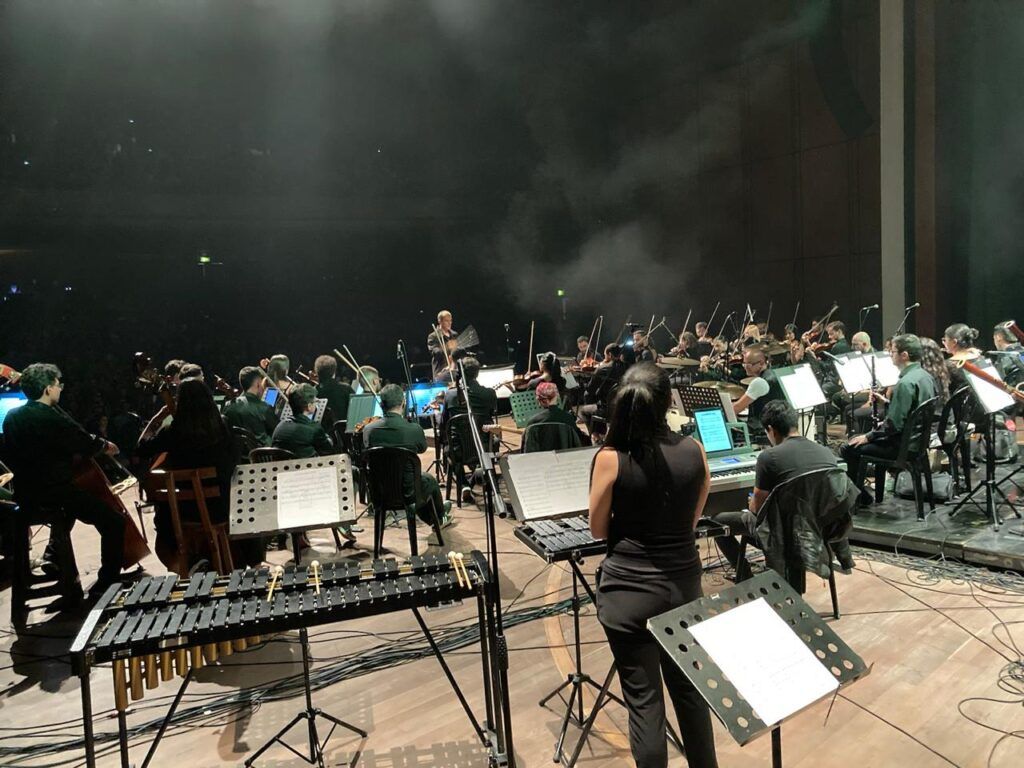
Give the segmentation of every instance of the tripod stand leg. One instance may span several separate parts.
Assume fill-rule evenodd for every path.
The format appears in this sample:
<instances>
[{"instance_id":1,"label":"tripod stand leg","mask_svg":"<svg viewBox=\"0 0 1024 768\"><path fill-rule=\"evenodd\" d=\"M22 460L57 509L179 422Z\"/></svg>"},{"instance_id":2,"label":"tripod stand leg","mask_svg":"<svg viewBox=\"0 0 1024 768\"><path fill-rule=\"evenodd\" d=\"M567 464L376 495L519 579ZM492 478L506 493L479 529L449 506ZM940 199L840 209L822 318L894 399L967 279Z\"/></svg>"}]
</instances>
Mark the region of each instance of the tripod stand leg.
<instances>
[{"instance_id":1,"label":"tripod stand leg","mask_svg":"<svg viewBox=\"0 0 1024 768\"><path fill-rule=\"evenodd\" d=\"M772 730L771 736L772 740L772 764L773 768L782 768L782 755L781 732L781 727L777 727Z\"/></svg>"}]
</instances>

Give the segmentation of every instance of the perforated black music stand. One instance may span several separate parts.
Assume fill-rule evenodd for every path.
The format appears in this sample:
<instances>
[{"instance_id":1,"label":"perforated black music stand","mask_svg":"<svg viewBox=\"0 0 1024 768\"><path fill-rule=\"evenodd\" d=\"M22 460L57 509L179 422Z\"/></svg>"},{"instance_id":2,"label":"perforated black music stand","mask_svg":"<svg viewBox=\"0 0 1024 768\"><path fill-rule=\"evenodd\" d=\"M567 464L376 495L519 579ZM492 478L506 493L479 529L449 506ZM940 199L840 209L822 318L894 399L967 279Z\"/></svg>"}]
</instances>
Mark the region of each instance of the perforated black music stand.
<instances>
[{"instance_id":1,"label":"perforated black music stand","mask_svg":"<svg viewBox=\"0 0 1024 768\"><path fill-rule=\"evenodd\" d=\"M677 388L686 414L692 418L697 410L715 409L724 410L718 389L704 387L685 386Z\"/></svg>"},{"instance_id":2,"label":"perforated black music stand","mask_svg":"<svg viewBox=\"0 0 1024 768\"><path fill-rule=\"evenodd\" d=\"M660 615L648 621L648 627L665 652L700 693L736 742L742 746L770 731L772 735L772 768L781 768L781 724L798 713L771 724L763 722L694 637L689 628L735 607L763 598L838 681L840 689L867 675L871 670L781 576L769 570L753 578Z\"/></svg>"}]
</instances>

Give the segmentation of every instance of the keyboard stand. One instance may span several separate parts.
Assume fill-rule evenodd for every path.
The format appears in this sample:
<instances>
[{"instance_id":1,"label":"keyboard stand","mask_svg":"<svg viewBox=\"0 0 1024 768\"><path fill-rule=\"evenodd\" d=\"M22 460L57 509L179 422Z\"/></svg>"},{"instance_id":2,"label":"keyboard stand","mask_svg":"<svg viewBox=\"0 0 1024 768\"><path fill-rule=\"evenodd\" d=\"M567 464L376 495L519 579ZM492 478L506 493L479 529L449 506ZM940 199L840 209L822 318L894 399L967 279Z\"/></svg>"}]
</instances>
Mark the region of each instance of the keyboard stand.
<instances>
[{"instance_id":1,"label":"keyboard stand","mask_svg":"<svg viewBox=\"0 0 1024 768\"><path fill-rule=\"evenodd\" d=\"M539 701L539 706L545 707L552 698L559 696L566 705L552 759L556 763L562 762L565 756L563 747L570 721L582 728L587 718L584 712L583 691L588 684L600 693L602 687L582 670L580 616L581 602L579 588L581 583L595 606L596 598L592 589L579 568L580 557L571 557L568 561L572 569L572 585L573 595L570 603L573 616L575 665L573 672L568 675L566 681ZM562 697L562 693L567 687L572 689L567 701ZM613 694L608 695L624 706L624 702Z\"/></svg>"},{"instance_id":2,"label":"keyboard stand","mask_svg":"<svg viewBox=\"0 0 1024 768\"><path fill-rule=\"evenodd\" d=\"M325 768L323 755L325 746L336 728L340 727L358 734L362 739L366 739L368 735L366 731L324 712L313 706L310 681L310 661L308 633L306 628L300 628L299 633L303 662L303 680L306 705L305 709L296 714L294 718L254 753L244 761L244 765L248 768L265 752L277 742L309 764L315 764L320 768ZM308 725L309 757L296 749L284 741L284 735L302 720L306 720ZM316 725L317 716L331 722L331 727L324 739L320 741ZM357 762L362 749L358 749L355 755L352 766Z\"/></svg>"}]
</instances>

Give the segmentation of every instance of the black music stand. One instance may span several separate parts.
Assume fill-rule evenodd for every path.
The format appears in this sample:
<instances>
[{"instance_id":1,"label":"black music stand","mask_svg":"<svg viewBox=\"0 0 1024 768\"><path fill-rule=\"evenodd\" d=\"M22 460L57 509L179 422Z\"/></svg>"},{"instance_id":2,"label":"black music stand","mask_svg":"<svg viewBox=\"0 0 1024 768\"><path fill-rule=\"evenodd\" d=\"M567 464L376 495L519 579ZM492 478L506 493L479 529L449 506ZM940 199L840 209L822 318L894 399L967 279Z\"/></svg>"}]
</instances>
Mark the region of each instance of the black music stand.
<instances>
[{"instance_id":1,"label":"black music stand","mask_svg":"<svg viewBox=\"0 0 1024 768\"><path fill-rule=\"evenodd\" d=\"M741 605L763 598L838 681L840 689L869 674L871 670L838 636L834 631L783 578L773 571L766 571L758 576L655 617L648 622L648 627L666 653L702 695L714 713L741 747L770 731L772 740L772 768L782 767L781 724L807 707L793 711L774 723L763 722L693 635L688 628Z\"/></svg>"},{"instance_id":2,"label":"black music stand","mask_svg":"<svg viewBox=\"0 0 1024 768\"><path fill-rule=\"evenodd\" d=\"M590 676L583 671L581 653L580 610L582 603L579 593L580 583L589 597L592 604L596 605L596 597L580 568L582 557L573 557L568 560L572 570L572 580L573 596L570 603L573 617L574 635L574 668L565 681L539 701L538 706L546 707L548 701L557 696L566 704L552 761L556 763L563 763L565 756L563 748L570 722L574 722L578 727L583 727L588 718L584 715L583 691L588 684L598 692L598 697L591 712L592 716L611 699L625 707L625 702L617 696L605 690L604 701L600 701L603 688ZM563 697L562 693L567 687L572 688L568 700ZM568 765L576 763L574 758Z\"/></svg>"},{"instance_id":3,"label":"black music stand","mask_svg":"<svg viewBox=\"0 0 1024 768\"><path fill-rule=\"evenodd\" d=\"M692 418L697 410L717 409L724 410L718 388L713 388L690 386L678 387L679 396L687 416Z\"/></svg>"},{"instance_id":4,"label":"black music stand","mask_svg":"<svg viewBox=\"0 0 1024 768\"><path fill-rule=\"evenodd\" d=\"M299 631L300 643L302 650L304 691L306 707L300 711L280 730L244 761L244 765L248 768L264 753L276 743L280 744L309 764L315 764L320 768L325 768L323 753L327 743L338 727L354 732L364 739L368 736L367 732L351 724L337 718L313 706L310 681L310 662L308 632L303 626ZM297 724L304 719L307 723L309 753L308 757L285 741L284 736ZM320 740L316 724L318 716L331 723L331 727L326 736ZM354 767L362 750L358 750L350 764Z\"/></svg>"},{"instance_id":5,"label":"black music stand","mask_svg":"<svg viewBox=\"0 0 1024 768\"><path fill-rule=\"evenodd\" d=\"M1000 397L1003 393L991 384L968 372L966 378L972 389L976 399L986 411L985 444L985 479L974 487L949 513L951 518L958 513L968 503L972 503L990 519L994 530L998 531L1003 522L998 510L999 502L996 495L1020 518L1021 513L1000 487L1001 483L1008 481L1016 485L1012 479L1019 469L1005 477L1001 482L996 480L995 442L996 432L996 419L1003 409L1014 404L1014 400L1008 395ZM974 498L975 494L984 490L984 505ZM1009 532L1019 535L1024 535L1023 530L1010 530Z\"/></svg>"}]
</instances>

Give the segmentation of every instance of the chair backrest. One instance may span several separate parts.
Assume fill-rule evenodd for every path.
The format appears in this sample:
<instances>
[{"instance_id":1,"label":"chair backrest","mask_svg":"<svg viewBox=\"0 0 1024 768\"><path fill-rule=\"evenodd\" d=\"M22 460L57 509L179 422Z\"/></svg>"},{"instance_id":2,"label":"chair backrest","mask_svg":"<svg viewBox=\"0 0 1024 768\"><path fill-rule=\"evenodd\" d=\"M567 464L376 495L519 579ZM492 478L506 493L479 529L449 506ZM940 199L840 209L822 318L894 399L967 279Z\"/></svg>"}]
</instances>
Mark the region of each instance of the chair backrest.
<instances>
[{"instance_id":1,"label":"chair backrest","mask_svg":"<svg viewBox=\"0 0 1024 768\"><path fill-rule=\"evenodd\" d=\"M250 455L252 451L261 447L259 441L251 431L241 426L232 426L231 430L235 453L239 460L244 462Z\"/></svg>"},{"instance_id":2,"label":"chair backrest","mask_svg":"<svg viewBox=\"0 0 1024 768\"><path fill-rule=\"evenodd\" d=\"M377 447L366 450L364 457L366 463L368 487L370 499L375 508L381 511L404 510L408 504L414 503L418 506L425 501L422 485L420 458L416 453L406 448L394 447ZM408 498L406 494L407 483L411 478L414 498Z\"/></svg>"},{"instance_id":3,"label":"chair backrest","mask_svg":"<svg viewBox=\"0 0 1024 768\"><path fill-rule=\"evenodd\" d=\"M342 419L333 422L332 430L335 446L345 453L351 455L352 451L352 435L347 432L347 420Z\"/></svg>"},{"instance_id":4,"label":"chair backrest","mask_svg":"<svg viewBox=\"0 0 1024 768\"><path fill-rule=\"evenodd\" d=\"M275 461L292 459L296 458L295 454L285 449L272 447L261 447L250 451L249 456L250 463L267 463Z\"/></svg>"},{"instance_id":5,"label":"chair backrest","mask_svg":"<svg viewBox=\"0 0 1024 768\"><path fill-rule=\"evenodd\" d=\"M967 424L964 414L967 402L971 394L971 389L969 385L964 385L950 396L944 405L940 415L936 431L941 444L947 447L959 442L965 433Z\"/></svg>"},{"instance_id":6,"label":"chair backrest","mask_svg":"<svg viewBox=\"0 0 1024 768\"><path fill-rule=\"evenodd\" d=\"M581 443L577 431L567 424L558 422L542 422L528 425L523 435L521 453L568 449L580 447Z\"/></svg>"},{"instance_id":7,"label":"chair backrest","mask_svg":"<svg viewBox=\"0 0 1024 768\"><path fill-rule=\"evenodd\" d=\"M474 446L468 413L461 413L449 416L445 429L445 442L448 462L449 466L475 466L478 461ZM479 418L476 425L481 428L486 422Z\"/></svg>"},{"instance_id":8,"label":"chair backrest","mask_svg":"<svg viewBox=\"0 0 1024 768\"><path fill-rule=\"evenodd\" d=\"M147 500L158 505L166 505L169 511L182 567L187 570L188 539L182 522L181 502L193 502L199 514L199 522L214 558L214 564L218 571L223 573L225 565L221 560L219 547L207 501L222 497L215 466L198 468L171 470L153 469L144 479Z\"/></svg>"},{"instance_id":9,"label":"chair backrest","mask_svg":"<svg viewBox=\"0 0 1024 768\"><path fill-rule=\"evenodd\" d=\"M844 469L837 467L828 467L801 474L782 483L772 490L758 512L757 527L764 548L767 564L781 574L792 587L802 593L806 586L806 570L813 570L824 578L828 576L830 559L825 545L846 536L852 524L852 515L858 491ZM808 562L808 547L819 542L821 546L816 562ZM809 509L800 512L801 505L810 505ZM782 531L772 524L782 522Z\"/></svg>"},{"instance_id":10,"label":"chair backrest","mask_svg":"<svg viewBox=\"0 0 1024 768\"><path fill-rule=\"evenodd\" d=\"M935 405L938 398L934 397L919 404L915 410L907 417L901 437L897 458L897 462L906 462L921 455L927 451L930 441L932 423L935 416Z\"/></svg>"}]
</instances>

